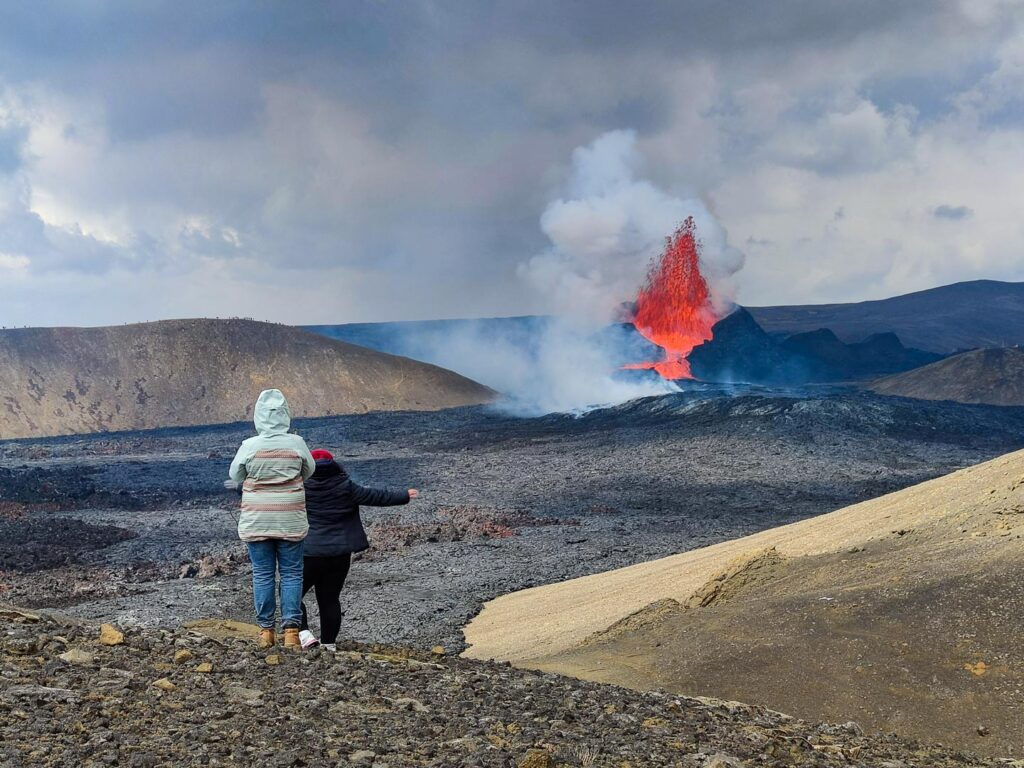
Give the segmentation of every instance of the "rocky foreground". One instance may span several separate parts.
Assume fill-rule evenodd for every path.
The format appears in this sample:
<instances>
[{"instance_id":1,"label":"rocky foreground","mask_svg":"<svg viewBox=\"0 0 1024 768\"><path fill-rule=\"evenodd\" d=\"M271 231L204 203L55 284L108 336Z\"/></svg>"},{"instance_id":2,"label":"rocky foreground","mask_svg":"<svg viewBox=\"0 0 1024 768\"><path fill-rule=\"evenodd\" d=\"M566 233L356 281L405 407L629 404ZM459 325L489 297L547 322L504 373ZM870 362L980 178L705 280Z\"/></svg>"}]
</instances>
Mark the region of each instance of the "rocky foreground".
<instances>
[{"instance_id":1,"label":"rocky foreground","mask_svg":"<svg viewBox=\"0 0 1024 768\"><path fill-rule=\"evenodd\" d=\"M995 765L971 755L883 735L865 736L857 724L819 725L743 704L633 691L494 664L379 646L352 645L336 653L317 650L300 654L258 651L250 638L192 630L122 630L9 608L0 608L0 761L4 765L77 766L304 766L308 765L421 766L515 766L526 768L565 766L706 766L886 766L890 768Z\"/></svg>"}]
</instances>

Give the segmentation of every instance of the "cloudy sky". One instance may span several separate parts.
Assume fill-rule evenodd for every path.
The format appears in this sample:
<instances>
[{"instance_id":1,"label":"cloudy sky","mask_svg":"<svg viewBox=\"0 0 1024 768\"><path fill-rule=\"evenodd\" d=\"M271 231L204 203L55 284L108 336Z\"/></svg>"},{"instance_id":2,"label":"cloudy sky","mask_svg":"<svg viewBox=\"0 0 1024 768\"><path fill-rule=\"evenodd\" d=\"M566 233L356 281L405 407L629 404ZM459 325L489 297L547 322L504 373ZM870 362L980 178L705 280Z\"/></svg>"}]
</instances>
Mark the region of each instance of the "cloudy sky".
<instances>
[{"instance_id":1,"label":"cloudy sky","mask_svg":"<svg viewBox=\"0 0 1024 768\"><path fill-rule=\"evenodd\" d=\"M497 315L553 311L556 294L537 290L522 268L553 247L540 222L547 207L566 196L574 152L609 134L635 136L632 174L666 195L701 200L747 262L738 279L739 300L748 304L859 300L973 278L1024 279L1024 4L997 0L861 0L637 2L521 0L500 3L403 1L164 3L71 0L0 4L0 325L89 325L186 316L248 316L296 323Z\"/></svg>"}]
</instances>

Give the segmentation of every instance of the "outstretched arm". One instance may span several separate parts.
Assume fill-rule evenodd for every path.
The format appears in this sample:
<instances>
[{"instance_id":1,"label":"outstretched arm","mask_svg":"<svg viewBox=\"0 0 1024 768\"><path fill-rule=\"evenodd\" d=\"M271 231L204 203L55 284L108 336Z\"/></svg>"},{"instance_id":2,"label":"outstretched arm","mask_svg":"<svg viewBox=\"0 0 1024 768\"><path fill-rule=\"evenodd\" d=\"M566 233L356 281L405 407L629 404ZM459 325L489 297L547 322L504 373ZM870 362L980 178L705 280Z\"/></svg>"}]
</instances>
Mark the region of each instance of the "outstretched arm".
<instances>
[{"instance_id":1,"label":"outstretched arm","mask_svg":"<svg viewBox=\"0 0 1024 768\"><path fill-rule=\"evenodd\" d=\"M407 504L412 498L416 498L419 494L414 488L407 491L396 491L364 487L352 482L353 498L357 505L374 506L390 506Z\"/></svg>"}]
</instances>

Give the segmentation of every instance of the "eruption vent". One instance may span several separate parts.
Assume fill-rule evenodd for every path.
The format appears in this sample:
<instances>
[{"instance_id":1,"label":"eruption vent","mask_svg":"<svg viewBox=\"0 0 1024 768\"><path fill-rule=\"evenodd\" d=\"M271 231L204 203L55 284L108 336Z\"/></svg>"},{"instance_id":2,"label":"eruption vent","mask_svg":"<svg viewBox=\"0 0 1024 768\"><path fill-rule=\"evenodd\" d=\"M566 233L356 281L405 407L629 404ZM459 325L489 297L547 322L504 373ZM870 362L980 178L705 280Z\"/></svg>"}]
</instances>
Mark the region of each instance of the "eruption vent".
<instances>
[{"instance_id":1,"label":"eruption vent","mask_svg":"<svg viewBox=\"0 0 1024 768\"><path fill-rule=\"evenodd\" d=\"M641 335L664 350L666 358L662 361L631 364L624 367L632 369L653 369L666 379L686 379L693 378L687 357L694 348L712 338L712 327L718 319L711 304L709 287L700 270L701 243L696 239L694 218L689 216L672 236L667 238L664 252L651 266L645 283L639 292L631 322Z\"/></svg>"}]
</instances>

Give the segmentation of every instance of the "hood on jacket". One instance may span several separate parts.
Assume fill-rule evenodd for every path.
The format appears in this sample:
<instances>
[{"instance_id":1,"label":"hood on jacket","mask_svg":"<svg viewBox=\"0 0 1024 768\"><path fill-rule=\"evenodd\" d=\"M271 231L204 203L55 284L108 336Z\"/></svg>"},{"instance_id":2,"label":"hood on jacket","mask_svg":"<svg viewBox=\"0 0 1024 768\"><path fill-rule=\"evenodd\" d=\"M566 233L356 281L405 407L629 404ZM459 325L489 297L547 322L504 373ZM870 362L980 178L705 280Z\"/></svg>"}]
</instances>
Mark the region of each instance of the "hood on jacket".
<instances>
[{"instance_id":1,"label":"hood on jacket","mask_svg":"<svg viewBox=\"0 0 1024 768\"><path fill-rule=\"evenodd\" d=\"M287 434L291 419L289 405L283 393L277 389L267 389L260 394L255 405L254 414L254 423L259 435Z\"/></svg>"}]
</instances>

